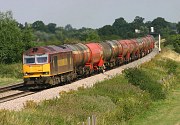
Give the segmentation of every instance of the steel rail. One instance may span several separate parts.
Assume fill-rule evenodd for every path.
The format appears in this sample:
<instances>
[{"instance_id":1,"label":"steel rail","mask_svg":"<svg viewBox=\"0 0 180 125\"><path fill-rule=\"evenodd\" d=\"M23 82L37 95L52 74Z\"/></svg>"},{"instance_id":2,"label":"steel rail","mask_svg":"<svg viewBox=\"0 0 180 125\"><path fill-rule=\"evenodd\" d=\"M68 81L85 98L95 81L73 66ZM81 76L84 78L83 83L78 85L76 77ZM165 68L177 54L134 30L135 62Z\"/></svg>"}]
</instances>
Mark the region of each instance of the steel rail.
<instances>
[{"instance_id":1,"label":"steel rail","mask_svg":"<svg viewBox=\"0 0 180 125\"><path fill-rule=\"evenodd\" d=\"M13 94L5 96L0 98L0 103L6 102L12 100L22 97L36 93L37 92L26 91L23 91Z\"/></svg>"},{"instance_id":2,"label":"steel rail","mask_svg":"<svg viewBox=\"0 0 180 125\"><path fill-rule=\"evenodd\" d=\"M6 86L0 87L0 93L3 93L10 90L22 87L25 85L22 83L16 83L18 84L14 84Z\"/></svg>"}]
</instances>

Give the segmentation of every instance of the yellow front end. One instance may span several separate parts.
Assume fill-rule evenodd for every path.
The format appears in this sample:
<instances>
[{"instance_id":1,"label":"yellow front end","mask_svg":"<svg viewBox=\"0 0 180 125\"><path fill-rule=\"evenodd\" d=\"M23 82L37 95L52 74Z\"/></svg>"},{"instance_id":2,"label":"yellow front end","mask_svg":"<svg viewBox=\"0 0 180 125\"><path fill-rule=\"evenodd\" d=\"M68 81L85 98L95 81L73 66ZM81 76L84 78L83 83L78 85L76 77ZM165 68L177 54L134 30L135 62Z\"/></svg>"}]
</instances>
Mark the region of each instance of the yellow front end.
<instances>
[{"instance_id":1,"label":"yellow front end","mask_svg":"<svg viewBox=\"0 0 180 125\"><path fill-rule=\"evenodd\" d=\"M41 77L46 77L51 76L50 73L50 63L46 63L48 64L35 64L37 65L31 64L24 64L23 67L24 78L26 79L26 78Z\"/></svg>"}]
</instances>

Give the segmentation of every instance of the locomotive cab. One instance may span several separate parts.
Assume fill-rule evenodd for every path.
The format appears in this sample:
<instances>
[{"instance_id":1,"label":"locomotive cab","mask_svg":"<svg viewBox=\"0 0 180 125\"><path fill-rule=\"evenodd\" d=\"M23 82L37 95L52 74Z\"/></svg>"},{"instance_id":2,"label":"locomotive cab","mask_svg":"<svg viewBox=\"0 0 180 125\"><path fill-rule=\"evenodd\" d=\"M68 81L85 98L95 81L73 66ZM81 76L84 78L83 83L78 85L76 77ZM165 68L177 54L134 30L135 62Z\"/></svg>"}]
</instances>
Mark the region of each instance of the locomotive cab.
<instances>
[{"instance_id":1,"label":"locomotive cab","mask_svg":"<svg viewBox=\"0 0 180 125\"><path fill-rule=\"evenodd\" d=\"M33 55L29 56L25 55L24 54L23 61L24 66L23 64L24 74L24 78L29 77L30 74L31 76L32 77L38 77L43 76L41 77L48 75L50 70L50 67L48 63L49 63L48 58L48 54L44 54L40 55Z\"/></svg>"},{"instance_id":2,"label":"locomotive cab","mask_svg":"<svg viewBox=\"0 0 180 125\"><path fill-rule=\"evenodd\" d=\"M34 82L38 77L38 79L41 78L41 80L45 81L44 77L46 77L50 76L50 67L49 58L49 54L46 53L44 49L44 52L42 48L33 48L29 50L27 51L29 52L24 53L23 56L23 65L24 83L27 84L34 84Z\"/></svg>"},{"instance_id":3,"label":"locomotive cab","mask_svg":"<svg viewBox=\"0 0 180 125\"><path fill-rule=\"evenodd\" d=\"M64 77L67 77L67 74L69 74L73 71L73 67L72 52L70 49L63 46L43 46L45 47L40 47L32 48L23 53L23 66L24 82L26 85L35 84L58 84L58 83L63 81Z\"/></svg>"}]
</instances>

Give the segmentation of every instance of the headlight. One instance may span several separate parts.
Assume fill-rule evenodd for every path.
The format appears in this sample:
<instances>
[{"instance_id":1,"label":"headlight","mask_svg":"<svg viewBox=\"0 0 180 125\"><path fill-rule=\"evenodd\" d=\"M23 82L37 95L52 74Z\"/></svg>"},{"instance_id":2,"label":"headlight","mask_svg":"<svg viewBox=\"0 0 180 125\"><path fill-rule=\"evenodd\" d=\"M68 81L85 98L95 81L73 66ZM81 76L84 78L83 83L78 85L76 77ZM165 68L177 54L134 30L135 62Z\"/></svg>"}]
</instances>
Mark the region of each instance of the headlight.
<instances>
[{"instance_id":1,"label":"headlight","mask_svg":"<svg viewBox=\"0 0 180 125\"><path fill-rule=\"evenodd\" d=\"M28 72L24 73L24 77L25 76L29 75L26 73Z\"/></svg>"},{"instance_id":2,"label":"headlight","mask_svg":"<svg viewBox=\"0 0 180 125\"><path fill-rule=\"evenodd\" d=\"M49 72L45 72L42 74L47 75L49 74Z\"/></svg>"}]
</instances>

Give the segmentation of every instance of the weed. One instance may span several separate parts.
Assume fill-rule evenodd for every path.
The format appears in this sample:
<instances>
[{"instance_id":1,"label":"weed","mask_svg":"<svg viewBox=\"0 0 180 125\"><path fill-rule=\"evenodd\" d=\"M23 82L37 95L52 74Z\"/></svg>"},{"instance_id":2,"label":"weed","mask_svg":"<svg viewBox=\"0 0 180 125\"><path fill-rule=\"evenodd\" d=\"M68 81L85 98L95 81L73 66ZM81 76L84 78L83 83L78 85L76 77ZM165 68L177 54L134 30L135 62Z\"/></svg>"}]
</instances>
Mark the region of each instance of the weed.
<instances>
[{"instance_id":1,"label":"weed","mask_svg":"<svg viewBox=\"0 0 180 125\"><path fill-rule=\"evenodd\" d=\"M26 101L26 103L24 104L24 108L28 108L26 109L31 108L35 108L39 105L37 103L32 100L30 100Z\"/></svg>"}]
</instances>

